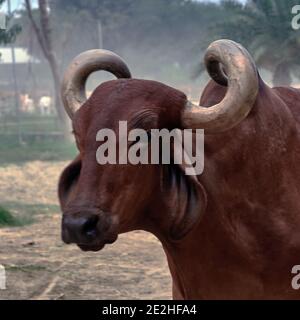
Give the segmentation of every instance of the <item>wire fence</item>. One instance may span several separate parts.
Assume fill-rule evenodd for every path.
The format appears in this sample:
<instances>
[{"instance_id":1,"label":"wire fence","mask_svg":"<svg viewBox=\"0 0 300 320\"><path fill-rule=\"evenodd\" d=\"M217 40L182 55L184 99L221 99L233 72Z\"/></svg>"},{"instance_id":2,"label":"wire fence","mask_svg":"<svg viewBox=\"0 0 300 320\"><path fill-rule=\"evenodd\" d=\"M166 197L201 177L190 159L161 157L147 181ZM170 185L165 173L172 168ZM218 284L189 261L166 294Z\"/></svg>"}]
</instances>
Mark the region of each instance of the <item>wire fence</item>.
<instances>
[{"instance_id":1,"label":"wire fence","mask_svg":"<svg viewBox=\"0 0 300 320\"><path fill-rule=\"evenodd\" d=\"M37 141L50 140L58 140L63 138L63 131L61 127L60 122L52 106L51 105L45 106L37 106L20 104L20 110L14 107L14 101L13 97L6 97L5 99L1 99L0 104L0 141L18 141L29 144Z\"/></svg>"}]
</instances>

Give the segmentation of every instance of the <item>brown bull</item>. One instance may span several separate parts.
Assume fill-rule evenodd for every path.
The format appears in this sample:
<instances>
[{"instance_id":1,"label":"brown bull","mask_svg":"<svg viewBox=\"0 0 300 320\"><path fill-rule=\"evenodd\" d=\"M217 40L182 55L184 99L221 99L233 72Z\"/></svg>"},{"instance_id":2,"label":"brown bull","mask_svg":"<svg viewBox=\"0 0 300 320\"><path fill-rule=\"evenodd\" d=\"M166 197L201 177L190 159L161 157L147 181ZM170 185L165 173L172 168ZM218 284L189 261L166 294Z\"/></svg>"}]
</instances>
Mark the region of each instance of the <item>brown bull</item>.
<instances>
[{"instance_id":1,"label":"brown bull","mask_svg":"<svg viewBox=\"0 0 300 320\"><path fill-rule=\"evenodd\" d=\"M91 72L99 69L110 71L120 78L130 78L130 73L124 62L117 56L107 51L89 51L76 58L67 70L63 84L62 93L66 110L72 119L79 155L63 172L59 185L59 195L63 213L62 236L65 243L77 243L82 250L101 250L105 244L115 242L118 234L139 229L153 233L161 242L167 257L173 281L173 297L177 299L232 299L300 298L300 292L291 287L293 265L300 264L300 139L299 134L300 106L300 92L292 88L270 88L260 79L255 66L247 51L239 45L229 40L220 40L213 43L206 52L205 61L209 73L213 79L204 90L199 106L192 105L183 93L158 82L133 79L120 79L103 83L86 102L84 91L86 79ZM186 176L181 165L98 165L95 155L100 143L95 140L98 129L109 128L117 132L118 120L128 121L128 129L141 128L148 130L154 128L205 129L205 169L201 176Z\"/></svg>"}]
</instances>

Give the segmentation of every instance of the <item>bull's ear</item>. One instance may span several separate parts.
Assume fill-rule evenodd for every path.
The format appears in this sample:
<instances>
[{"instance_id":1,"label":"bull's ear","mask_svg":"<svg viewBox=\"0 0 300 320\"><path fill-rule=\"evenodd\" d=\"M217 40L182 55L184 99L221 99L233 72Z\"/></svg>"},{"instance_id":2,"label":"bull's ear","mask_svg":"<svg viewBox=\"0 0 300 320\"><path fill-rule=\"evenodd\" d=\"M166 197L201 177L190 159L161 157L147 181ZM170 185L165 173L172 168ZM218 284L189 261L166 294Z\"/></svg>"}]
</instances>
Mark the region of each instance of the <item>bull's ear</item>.
<instances>
[{"instance_id":1,"label":"bull's ear","mask_svg":"<svg viewBox=\"0 0 300 320\"><path fill-rule=\"evenodd\" d=\"M165 167L163 191L168 208L171 215L170 219L172 222L170 229L170 239L174 241L180 240L188 234L199 222L206 209L207 198L206 193L203 187L198 181L196 176L186 175L184 165L176 165L172 164Z\"/></svg>"},{"instance_id":2,"label":"bull's ear","mask_svg":"<svg viewBox=\"0 0 300 320\"><path fill-rule=\"evenodd\" d=\"M61 208L63 209L66 205L68 201L68 199L78 179L81 169L81 161L79 157L79 155L72 163L65 168L60 177L59 181L58 190L58 194Z\"/></svg>"}]
</instances>

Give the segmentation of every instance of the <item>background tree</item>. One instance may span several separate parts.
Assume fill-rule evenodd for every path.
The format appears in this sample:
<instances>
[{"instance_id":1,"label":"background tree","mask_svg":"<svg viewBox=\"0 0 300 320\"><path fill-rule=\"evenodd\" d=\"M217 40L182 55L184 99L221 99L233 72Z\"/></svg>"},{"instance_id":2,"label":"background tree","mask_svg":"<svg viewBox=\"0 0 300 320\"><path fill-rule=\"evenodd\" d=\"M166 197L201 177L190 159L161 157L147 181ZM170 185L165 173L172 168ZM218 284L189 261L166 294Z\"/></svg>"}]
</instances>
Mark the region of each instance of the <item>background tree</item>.
<instances>
[{"instance_id":1,"label":"background tree","mask_svg":"<svg viewBox=\"0 0 300 320\"><path fill-rule=\"evenodd\" d=\"M21 26L18 24L12 23L13 17L14 17L13 12L12 14L7 16L6 19L6 23L7 29L1 29L0 32L0 44L2 44L6 45L15 42L17 36L21 31ZM17 219L14 218L9 211L0 206L0 228L1 226L12 225L17 225ZM4 2L6 0L0 0L0 7Z\"/></svg>"},{"instance_id":2,"label":"background tree","mask_svg":"<svg viewBox=\"0 0 300 320\"><path fill-rule=\"evenodd\" d=\"M241 43L250 50L258 66L273 72L273 85L290 85L292 80L292 75L300 78L299 69L300 71L300 61L299 57L300 43L298 33L292 29L291 24L292 18L291 9L299 1L293 0L248 0L245 5L233 0L227 0L220 3L221 8L229 14L224 15L225 19L214 26L211 31L215 37L223 37L230 38Z\"/></svg>"},{"instance_id":3,"label":"background tree","mask_svg":"<svg viewBox=\"0 0 300 320\"><path fill-rule=\"evenodd\" d=\"M14 17L14 12L12 12L12 14L6 16L6 21L7 29L0 29L0 44L4 44L5 45L16 41L17 34L18 35L21 31L22 29L20 25L15 23L12 23L12 21ZM0 0L0 7L6 1L4 0Z\"/></svg>"},{"instance_id":4,"label":"background tree","mask_svg":"<svg viewBox=\"0 0 300 320\"><path fill-rule=\"evenodd\" d=\"M58 40L67 29L66 43L59 50L64 51L61 55L65 61L68 61L78 53L84 50L99 47L97 22L101 20L104 48L114 51L123 57L127 62L135 76L159 80L178 87L190 80L191 69L195 68L196 63L201 57L201 46L205 41L211 21L218 21L221 13L220 6L216 3L212 3L187 0L157 0L153 1L143 0L125 0L121 1L95 0L86 1L82 0L66 1L52 0L52 8L60 28L59 35L54 29L56 44L65 42Z\"/></svg>"},{"instance_id":5,"label":"background tree","mask_svg":"<svg viewBox=\"0 0 300 320\"><path fill-rule=\"evenodd\" d=\"M53 46L52 31L50 16L51 10L49 4L47 0L38 0L38 10L40 21L39 26L34 17L30 0L25 0L26 10L33 29L35 33L37 39L43 53L49 64L52 75L55 95L55 99L54 103L57 111L58 116L60 120L63 125L64 130L65 138L69 138L69 121L67 116L62 106L60 94L60 85L61 81L60 76L59 66L57 58L56 53Z\"/></svg>"}]
</instances>

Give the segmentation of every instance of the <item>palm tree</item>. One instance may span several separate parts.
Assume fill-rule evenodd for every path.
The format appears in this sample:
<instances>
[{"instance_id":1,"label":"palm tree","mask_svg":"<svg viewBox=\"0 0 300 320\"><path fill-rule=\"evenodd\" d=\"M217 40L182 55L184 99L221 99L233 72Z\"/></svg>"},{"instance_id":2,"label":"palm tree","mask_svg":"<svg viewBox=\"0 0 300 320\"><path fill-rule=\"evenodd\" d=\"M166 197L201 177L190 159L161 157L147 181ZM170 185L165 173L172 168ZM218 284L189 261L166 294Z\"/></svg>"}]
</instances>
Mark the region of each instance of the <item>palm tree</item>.
<instances>
[{"instance_id":1,"label":"palm tree","mask_svg":"<svg viewBox=\"0 0 300 320\"><path fill-rule=\"evenodd\" d=\"M223 37L227 37L242 43L252 53L257 65L272 72L274 85L290 85L292 80L292 74L300 79L300 59L299 55L300 49L300 31L293 30L291 23L293 16L291 12L293 6L297 4L298 0L248 0L245 5L232 0L223 0L220 5L224 8L224 12L230 12L230 16L224 14L224 20L214 26L213 31Z\"/></svg>"}]
</instances>

